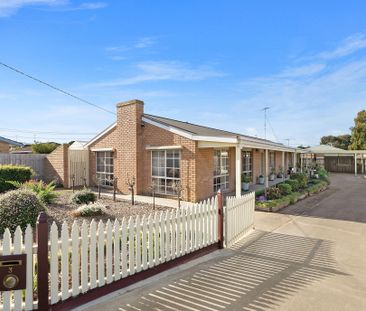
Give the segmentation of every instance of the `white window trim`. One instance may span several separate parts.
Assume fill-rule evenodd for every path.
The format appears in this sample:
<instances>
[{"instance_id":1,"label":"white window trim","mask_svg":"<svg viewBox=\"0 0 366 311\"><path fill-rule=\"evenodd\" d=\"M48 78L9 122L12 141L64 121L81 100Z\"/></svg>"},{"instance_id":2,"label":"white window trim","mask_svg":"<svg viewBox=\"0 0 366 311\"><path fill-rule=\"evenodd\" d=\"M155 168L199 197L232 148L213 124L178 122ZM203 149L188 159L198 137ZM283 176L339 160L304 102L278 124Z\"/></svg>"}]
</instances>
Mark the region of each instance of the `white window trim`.
<instances>
[{"instance_id":1,"label":"white window trim","mask_svg":"<svg viewBox=\"0 0 366 311\"><path fill-rule=\"evenodd\" d=\"M95 165L96 171L96 175L101 174L112 176L112 181L114 178L114 158L113 151L107 150L98 150L96 153L96 161ZM111 152L111 157L113 160L113 168L112 172L102 172L98 171L98 159L97 161L98 156L97 153L99 152ZM107 187L105 188L114 187L111 185L103 185L103 183L102 183L101 187Z\"/></svg>"},{"instance_id":2,"label":"white window trim","mask_svg":"<svg viewBox=\"0 0 366 311\"><path fill-rule=\"evenodd\" d=\"M161 179L177 181L181 181L181 152L179 148L175 148L171 149L153 149L150 151L161 151L165 151L165 176L166 174L167 162L166 151L177 150L179 151L179 171L180 177L178 178L174 177L160 176L154 176L153 173L153 165L152 161L153 159L152 152L151 153L151 175L151 179ZM166 193L166 191L164 192L156 191L156 194L171 196L174 196L174 194Z\"/></svg>"},{"instance_id":3,"label":"white window trim","mask_svg":"<svg viewBox=\"0 0 366 311\"><path fill-rule=\"evenodd\" d=\"M223 191L228 190L230 187L230 164L229 149L215 149L214 152L216 151L220 151L220 168L222 165L221 166L222 161L221 156L221 152L227 152L228 163L227 168L227 173L216 175L213 176L213 181L214 191L216 191L215 188L218 184L217 183L215 187L215 178L219 178L217 177L223 178L223 177L227 178L227 182L223 183L220 183L220 189ZM221 188L221 184L222 186L223 184L227 187L223 188ZM215 166L214 168L214 173L215 171ZM215 158L215 153L214 156Z\"/></svg>"}]
</instances>

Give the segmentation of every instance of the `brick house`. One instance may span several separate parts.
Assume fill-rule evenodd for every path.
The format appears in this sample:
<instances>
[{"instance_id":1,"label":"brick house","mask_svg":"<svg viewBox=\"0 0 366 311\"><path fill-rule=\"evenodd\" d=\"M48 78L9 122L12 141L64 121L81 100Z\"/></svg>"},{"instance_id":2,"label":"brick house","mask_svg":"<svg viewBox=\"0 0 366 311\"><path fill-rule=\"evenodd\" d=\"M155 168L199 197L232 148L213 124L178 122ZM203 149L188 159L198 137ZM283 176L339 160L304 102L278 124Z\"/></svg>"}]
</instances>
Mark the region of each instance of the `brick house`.
<instances>
[{"instance_id":1,"label":"brick house","mask_svg":"<svg viewBox=\"0 0 366 311\"><path fill-rule=\"evenodd\" d=\"M89 151L89 168L90 184L95 185L98 179L105 187L110 187L116 177L118 190L124 193L128 193L127 180L135 178L135 188L137 194L147 195L151 193L150 187L153 180L157 186L157 195L169 197L174 195L173 184L179 180L184 189L182 195L183 200L195 202L205 199L213 195L219 189L227 193L241 194L241 175L245 174L251 178L253 183L257 182L260 175L266 176L264 184L268 185L268 176L271 171L278 172L293 167L296 160L296 150L271 141L212 128L152 115L144 114L144 103L138 99L117 104L117 121L110 126L86 144Z\"/></svg>"},{"instance_id":2,"label":"brick house","mask_svg":"<svg viewBox=\"0 0 366 311\"><path fill-rule=\"evenodd\" d=\"M9 153L12 146L13 147L22 147L23 145L23 144L6 138L1 136L0 137L0 153Z\"/></svg>"}]
</instances>

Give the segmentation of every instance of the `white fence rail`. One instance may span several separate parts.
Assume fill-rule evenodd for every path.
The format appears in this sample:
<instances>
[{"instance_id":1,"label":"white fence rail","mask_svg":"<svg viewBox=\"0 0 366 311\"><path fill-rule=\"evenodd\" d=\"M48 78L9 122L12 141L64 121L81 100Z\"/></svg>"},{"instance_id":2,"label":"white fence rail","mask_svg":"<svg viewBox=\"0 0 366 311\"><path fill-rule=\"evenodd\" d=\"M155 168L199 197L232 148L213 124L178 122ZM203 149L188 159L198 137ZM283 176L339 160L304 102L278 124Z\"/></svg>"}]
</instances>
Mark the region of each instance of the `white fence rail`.
<instances>
[{"instance_id":1,"label":"white fence rail","mask_svg":"<svg viewBox=\"0 0 366 311\"><path fill-rule=\"evenodd\" d=\"M251 192L238 198L234 197L227 197L226 202L226 207L224 207L224 213L225 217L224 221L225 233L225 241L226 247L229 247L242 238L249 232L253 229L254 225L255 196L255 192Z\"/></svg>"},{"instance_id":2,"label":"white fence rail","mask_svg":"<svg viewBox=\"0 0 366 311\"><path fill-rule=\"evenodd\" d=\"M0 256L26 254L27 258L26 266L27 270L26 281L26 289L23 294L22 290L4 292L0 292L0 309L5 311L16 310L33 310L37 304L34 300L34 295L33 280L35 273L35 267L33 258L33 254L36 250L33 245L33 234L31 226L29 224L24 235L19 226L12 235L7 228L3 234L3 238L0 242Z\"/></svg>"},{"instance_id":3,"label":"white fence rail","mask_svg":"<svg viewBox=\"0 0 366 311\"><path fill-rule=\"evenodd\" d=\"M37 176L37 178L42 178L44 174L44 160L47 156L43 154L18 154L0 153L0 165L19 165L32 167L35 172Z\"/></svg>"},{"instance_id":4,"label":"white fence rail","mask_svg":"<svg viewBox=\"0 0 366 311\"><path fill-rule=\"evenodd\" d=\"M217 242L217 199L211 199L199 204L192 204L177 210L151 214L147 216L118 220L113 223L109 221L105 224L101 222L97 223L93 221L88 226L85 222L79 227L75 221L70 230L65 222L61 229L61 236L59 240L59 230L55 224L51 225L50 238L50 293L51 305L86 292L94 288L102 286L179 257Z\"/></svg>"}]
</instances>

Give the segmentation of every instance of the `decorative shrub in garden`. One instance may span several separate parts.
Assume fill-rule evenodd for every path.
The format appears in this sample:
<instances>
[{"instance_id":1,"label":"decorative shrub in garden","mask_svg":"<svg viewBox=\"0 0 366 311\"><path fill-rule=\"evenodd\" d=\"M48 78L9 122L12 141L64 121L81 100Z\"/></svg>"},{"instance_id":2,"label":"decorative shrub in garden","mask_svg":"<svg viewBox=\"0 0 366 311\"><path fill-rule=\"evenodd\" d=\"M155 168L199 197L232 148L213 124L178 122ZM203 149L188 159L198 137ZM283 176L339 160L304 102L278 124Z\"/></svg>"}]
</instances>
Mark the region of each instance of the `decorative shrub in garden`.
<instances>
[{"instance_id":1,"label":"decorative shrub in garden","mask_svg":"<svg viewBox=\"0 0 366 311\"><path fill-rule=\"evenodd\" d=\"M73 212L73 215L76 217L84 217L97 216L105 214L105 207L103 204L96 202L97 203L85 204L80 206L77 210Z\"/></svg>"},{"instance_id":2,"label":"decorative shrub in garden","mask_svg":"<svg viewBox=\"0 0 366 311\"><path fill-rule=\"evenodd\" d=\"M27 226L29 224L34 227L35 226L38 214L43 210L44 210L44 206L40 199L32 191L25 189L19 189L10 191L0 196L0 234L2 234L6 228L10 229L13 233L18 225L24 230Z\"/></svg>"},{"instance_id":3,"label":"decorative shrub in garden","mask_svg":"<svg viewBox=\"0 0 366 311\"><path fill-rule=\"evenodd\" d=\"M12 181L16 182L23 183L30 180L33 175L35 174L32 168L24 166L4 165L0 165L0 193L8 190L15 189L14 184L13 186L10 182L9 184L8 181Z\"/></svg>"},{"instance_id":4,"label":"decorative shrub in garden","mask_svg":"<svg viewBox=\"0 0 366 311\"><path fill-rule=\"evenodd\" d=\"M46 182L40 181L31 180L21 184L23 183L15 182L9 182L17 188L19 188L28 189L32 191L40 198L43 203L49 204L54 203L56 199L58 196L54 191L56 185L52 182L48 184L44 183Z\"/></svg>"},{"instance_id":5,"label":"decorative shrub in garden","mask_svg":"<svg viewBox=\"0 0 366 311\"><path fill-rule=\"evenodd\" d=\"M308 184L308 176L306 174L302 173L294 173L296 174L292 174L290 178L293 180L297 180L299 184L299 187L302 189L306 188Z\"/></svg>"},{"instance_id":6,"label":"decorative shrub in garden","mask_svg":"<svg viewBox=\"0 0 366 311\"><path fill-rule=\"evenodd\" d=\"M278 199L282 196L280 189L277 187L273 187L269 188L267 195L267 199L269 200L273 200Z\"/></svg>"},{"instance_id":7,"label":"decorative shrub in garden","mask_svg":"<svg viewBox=\"0 0 366 311\"><path fill-rule=\"evenodd\" d=\"M298 191L300 187L299 188L299 183L298 181L294 179L289 179L291 180L288 180L282 183L283 184L289 184L291 187L293 192L297 192Z\"/></svg>"},{"instance_id":8,"label":"decorative shrub in garden","mask_svg":"<svg viewBox=\"0 0 366 311\"><path fill-rule=\"evenodd\" d=\"M277 185L281 193L281 194L285 196L291 194L292 192L292 188L290 184L286 183L281 183Z\"/></svg>"},{"instance_id":9,"label":"decorative shrub in garden","mask_svg":"<svg viewBox=\"0 0 366 311\"><path fill-rule=\"evenodd\" d=\"M96 200L96 195L89 189L85 188L82 190L76 191L70 198L70 202L76 204L83 204L94 203Z\"/></svg>"}]
</instances>

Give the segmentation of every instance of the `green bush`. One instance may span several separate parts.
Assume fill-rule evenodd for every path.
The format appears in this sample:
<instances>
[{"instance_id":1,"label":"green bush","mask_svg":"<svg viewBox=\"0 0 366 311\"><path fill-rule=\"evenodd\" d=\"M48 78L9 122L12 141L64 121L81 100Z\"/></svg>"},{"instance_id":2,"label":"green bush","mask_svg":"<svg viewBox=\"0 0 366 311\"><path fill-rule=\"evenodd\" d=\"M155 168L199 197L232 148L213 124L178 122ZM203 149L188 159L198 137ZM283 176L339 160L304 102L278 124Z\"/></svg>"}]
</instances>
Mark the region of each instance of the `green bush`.
<instances>
[{"instance_id":1,"label":"green bush","mask_svg":"<svg viewBox=\"0 0 366 311\"><path fill-rule=\"evenodd\" d=\"M15 182L9 182L17 188L21 188L30 190L34 192L41 200L44 203L49 204L54 203L56 199L58 196L54 191L56 185L52 182L48 184L44 183L46 182L40 181L31 180L21 184L23 183Z\"/></svg>"},{"instance_id":2,"label":"green bush","mask_svg":"<svg viewBox=\"0 0 366 311\"><path fill-rule=\"evenodd\" d=\"M33 175L35 174L31 167L22 166L6 165L0 165L0 193L3 192L13 189L15 189L15 186L10 183L9 182L9 181L14 182L23 183L30 180Z\"/></svg>"},{"instance_id":3,"label":"green bush","mask_svg":"<svg viewBox=\"0 0 366 311\"><path fill-rule=\"evenodd\" d=\"M32 149L33 153L42 154L48 154L54 151L59 145L59 144L52 142L48 142L46 143L36 143L32 145Z\"/></svg>"},{"instance_id":4,"label":"green bush","mask_svg":"<svg viewBox=\"0 0 366 311\"><path fill-rule=\"evenodd\" d=\"M298 191L300 187L299 188L299 183L298 181L294 179L289 179L291 180L288 180L282 183L283 184L287 184L291 186L293 192L297 192Z\"/></svg>"},{"instance_id":5,"label":"green bush","mask_svg":"<svg viewBox=\"0 0 366 311\"><path fill-rule=\"evenodd\" d=\"M318 168L316 172L318 175L320 180L322 180L328 183L329 185L330 181L329 179L329 175L328 171L327 171L323 168Z\"/></svg>"},{"instance_id":6,"label":"green bush","mask_svg":"<svg viewBox=\"0 0 366 311\"><path fill-rule=\"evenodd\" d=\"M286 183L281 183L278 185L279 191L280 189L281 194L285 196L291 194L292 192L292 188L290 184Z\"/></svg>"},{"instance_id":7,"label":"green bush","mask_svg":"<svg viewBox=\"0 0 366 311\"><path fill-rule=\"evenodd\" d=\"M308 176L304 173L293 173L290 178L293 180L297 180L301 189L305 189L307 187L308 183Z\"/></svg>"},{"instance_id":8,"label":"green bush","mask_svg":"<svg viewBox=\"0 0 366 311\"><path fill-rule=\"evenodd\" d=\"M0 234L2 234L7 227L13 233L18 225L23 229L24 231L28 224L34 227L35 226L38 214L43 210L44 210L44 206L40 199L32 191L25 189L19 189L10 191L0 196Z\"/></svg>"},{"instance_id":9,"label":"green bush","mask_svg":"<svg viewBox=\"0 0 366 311\"><path fill-rule=\"evenodd\" d=\"M273 187L269 188L269 189L267 193L267 198L268 200L272 200L279 199L282 195L280 189L277 187Z\"/></svg>"},{"instance_id":10,"label":"green bush","mask_svg":"<svg viewBox=\"0 0 366 311\"><path fill-rule=\"evenodd\" d=\"M265 191L264 189L258 189L260 190L256 190L255 193L255 197L261 196L264 195Z\"/></svg>"},{"instance_id":11,"label":"green bush","mask_svg":"<svg viewBox=\"0 0 366 311\"><path fill-rule=\"evenodd\" d=\"M105 207L103 204L96 202L97 203L85 204L80 206L77 210L73 212L73 216L76 217L84 217L99 216L105 214Z\"/></svg>"},{"instance_id":12,"label":"green bush","mask_svg":"<svg viewBox=\"0 0 366 311\"><path fill-rule=\"evenodd\" d=\"M70 198L70 202L76 204L83 204L94 203L96 200L96 195L89 189L85 188L82 190L76 191Z\"/></svg>"}]
</instances>

